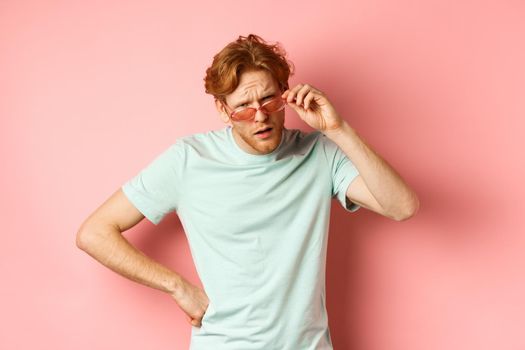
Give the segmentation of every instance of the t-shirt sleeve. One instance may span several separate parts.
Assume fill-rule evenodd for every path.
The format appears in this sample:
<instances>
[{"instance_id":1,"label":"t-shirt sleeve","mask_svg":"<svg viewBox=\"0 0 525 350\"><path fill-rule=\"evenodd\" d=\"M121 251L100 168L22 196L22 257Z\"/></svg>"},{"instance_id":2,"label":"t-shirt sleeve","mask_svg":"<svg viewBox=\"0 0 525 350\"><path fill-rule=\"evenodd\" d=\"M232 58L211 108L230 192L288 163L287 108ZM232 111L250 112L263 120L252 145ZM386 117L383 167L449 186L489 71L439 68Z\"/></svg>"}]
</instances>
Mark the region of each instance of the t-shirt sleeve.
<instances>
[{"instance_id":1,"label":"t-shirt sleeve","mask_svg":"<svg viewBox=\"0 0 525 350\"><path fill-rule=\"evenodd\" d=\"M184 161L184 155L182 145L177 142L171 146L159 155L135 176L123 184L122 189L124 193L136 208L150 221L156 225L169 213L176 210L181 196L182 180L182 172Z\"/></svg>"},{"instance_id":2,"label":"t-shirt sleeve","mask_svg":"<svg viewBox=\"0 0 525 350\"><path fill-rule=\"evenodd\" d=\"M359 172L357 168L338 146L324 135L322 133L320 136L323 142L331 173L332 183L332 197L336 197L345 210L352 212L357 211L361 206L350 201L346 196L347 189L351 183L359 174Z\"/></svg>"}]
</instances>

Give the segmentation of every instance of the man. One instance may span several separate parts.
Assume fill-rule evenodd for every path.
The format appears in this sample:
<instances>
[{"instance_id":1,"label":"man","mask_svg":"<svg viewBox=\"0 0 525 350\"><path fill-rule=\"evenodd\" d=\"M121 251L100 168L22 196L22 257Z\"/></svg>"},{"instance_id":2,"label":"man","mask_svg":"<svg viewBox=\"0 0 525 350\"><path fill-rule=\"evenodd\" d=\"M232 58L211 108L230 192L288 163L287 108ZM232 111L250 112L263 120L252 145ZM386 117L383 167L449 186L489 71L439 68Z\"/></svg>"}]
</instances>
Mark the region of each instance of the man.
<instances>
[{"instance_id":1,"label":"man","mask_svg":"<svg viewBox=\"0 0 525 350\"><path fill-rule=\"evenodd\" d=\"M354 212L361 206L395 220L404 220L414 215L420 206L417 197L396 172L369 147L337 112L326 96L312 85L300 84L289 89L288 81L292 68L279 45L270 45L254 34L232 42L216 55L205 77L206 92L213 95L219 115L228 126L223 129L181 138L117 191L83 223L77 235L77 245L105 265L123 276L168 293L188 316L192 326L191 350L305 349L332 349L325 303L325 269L327 238L331 198L335 196L348 211ZM121 234L146 217L155 224L171 211L176 211L183 225L204 290L192 285L181 276L149 258L127 242ZM289 106L309 125L319 131L310 134L284 128L285 104Z\"/></svg>"}]
</instances>

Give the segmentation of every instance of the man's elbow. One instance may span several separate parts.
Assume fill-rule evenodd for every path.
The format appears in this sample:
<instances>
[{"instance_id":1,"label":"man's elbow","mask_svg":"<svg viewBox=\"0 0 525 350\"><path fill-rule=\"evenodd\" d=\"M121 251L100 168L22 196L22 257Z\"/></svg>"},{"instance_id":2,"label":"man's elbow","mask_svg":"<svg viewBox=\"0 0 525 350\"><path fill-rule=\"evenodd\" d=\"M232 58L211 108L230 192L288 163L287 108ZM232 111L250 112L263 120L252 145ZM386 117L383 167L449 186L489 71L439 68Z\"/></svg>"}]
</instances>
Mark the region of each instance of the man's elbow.
<instances>
[{"instance_id":1,"label":"man's elbow","mask_svg":"<svg viewBox=\"0 0 525 350\"><path fill-rule=\"evenodd\" d=\"M394 218L397 221L404 221L409 219L415 216L419 210L420 205L419 200L415 195L414 197L411 202L411 203L405 206L405 210Z\"/></svg>"},{"instance_id":2,"label":"man's elbow","mask_svg":"<svg viewBox=\"0 0 525 350\"><path fill-rule=\"evenodd\" d=\"M93 234L87 227L85 223L82 225L77 232L76 236L76 240L75 242L77 247L83 251L87 251L92 244L93 238Z\"/></svg>"},{"instance_id":3,"label":"man's elbow","mask_svg":"<svg viewBox=\"0 0 525 350\"><path fill-rule=\"evenodd\" d=\"M100 244L104 238L104 232L101 228L86 221L86 222L82 224L78 231L76 235L76 246L80 249L88 253L100 245Z\"/></svg>"}]
</instances>

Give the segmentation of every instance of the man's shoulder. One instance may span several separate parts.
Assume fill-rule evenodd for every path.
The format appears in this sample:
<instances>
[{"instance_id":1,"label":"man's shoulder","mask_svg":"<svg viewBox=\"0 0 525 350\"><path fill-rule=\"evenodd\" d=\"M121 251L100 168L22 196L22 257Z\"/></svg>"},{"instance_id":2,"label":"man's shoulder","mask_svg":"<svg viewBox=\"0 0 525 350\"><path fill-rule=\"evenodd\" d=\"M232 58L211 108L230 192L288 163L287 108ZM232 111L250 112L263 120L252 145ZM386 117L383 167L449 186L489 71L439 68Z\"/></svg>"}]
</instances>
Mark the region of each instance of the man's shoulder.
<instances>
[{"instance_id":1,"label":"man's shoulder","mask_svg":"<svg viewBox=\"0 0 525 350\"><path fill-rule=\"evenodd\" d=\"M314 145L320 142L323 142L325 138L326 138L324 134L319 131L314 131L308 132L297 129L285 129L285 135L284 135L286 143L291 143L297 146L301 145L308 144Z\"/></svg>"},{"instance_id":2,"label":"man's shoulder","mask_svg":"<svg viewBox=\"0 0 525 350\"><path fill-rule=\"evenodd\" d=\"M311 140L316 140L320 137L324 136L321 132L317 131L308 132L298 129L288 129L284 129L286 139L306 141Z\"/></svg>"},{"instance_id":3,"label":"man's shoulder","mask_svg":"<svg viewBox=\"0 0 525 350\"><path fill-rule=\"evenodd\" d=\"M199 149L218 146L228 141L227 128L212 130L208 131L195 133L178 137L175 142L173 146L182 148L187 149Z\"/></svg>"},{"instance_id":4,"label":"man's shoulder","mask_svg":"<svg viewBox=\"0 0 525 350\"><path fill-rule=\"evenodd\" d=\"M284 144L281 151L285 154L305 155L310 153L315 150L324 137L322 133L318 131L308 132L297 129L285 129L283 137L284 137Z\"/></svg>"},{"instance_id":5,"label":"man's shoulder","mask_svg":"<svg viewBox=\"0 0 525 350\"><path fill-rule=\"evenodd\" d=\"M189 134L177 137L170 147L171 151L186 159L201 158L201 157L208 158L210 157L215 158L220 156L228 146L228 137L227 128L213 130Z\"/></svg>"},{"instance_id":6,"label":"man's shoulder","mask_svg":"<svg viewBox=\"0 0 525 350\"><path fill-rule=\"evenodd\" d=\"M227 140L227 128L223 128L221 129L211 130L207 131L190 134L188 135L180 136L177 140L178 143L193 144L199 144L213 142L218 142L222 141Z\"/></svg>"}]
</instances>

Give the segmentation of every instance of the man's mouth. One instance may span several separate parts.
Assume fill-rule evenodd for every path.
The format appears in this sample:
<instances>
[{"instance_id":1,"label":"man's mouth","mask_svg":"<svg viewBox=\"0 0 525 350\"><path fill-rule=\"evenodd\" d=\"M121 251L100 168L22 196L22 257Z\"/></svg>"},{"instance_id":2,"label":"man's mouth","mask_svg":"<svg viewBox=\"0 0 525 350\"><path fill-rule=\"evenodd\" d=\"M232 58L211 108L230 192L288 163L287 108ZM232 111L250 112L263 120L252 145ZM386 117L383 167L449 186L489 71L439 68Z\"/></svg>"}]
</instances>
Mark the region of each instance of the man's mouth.
<instances>
[{"instance_id":1,"label":"man's mouth","mask_svg":"<svg viewBox=\"0 0 525 350\"><path fill-rule=\"evenodd\" d=\"M270 136L271 133L273 129L274 128L268 127L264 128L263 128L257 131L254 135L259 138L265 138L269 136Z\"/></svg>"}]
</instances>

